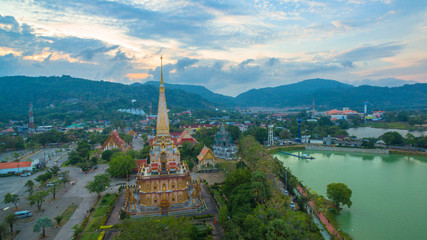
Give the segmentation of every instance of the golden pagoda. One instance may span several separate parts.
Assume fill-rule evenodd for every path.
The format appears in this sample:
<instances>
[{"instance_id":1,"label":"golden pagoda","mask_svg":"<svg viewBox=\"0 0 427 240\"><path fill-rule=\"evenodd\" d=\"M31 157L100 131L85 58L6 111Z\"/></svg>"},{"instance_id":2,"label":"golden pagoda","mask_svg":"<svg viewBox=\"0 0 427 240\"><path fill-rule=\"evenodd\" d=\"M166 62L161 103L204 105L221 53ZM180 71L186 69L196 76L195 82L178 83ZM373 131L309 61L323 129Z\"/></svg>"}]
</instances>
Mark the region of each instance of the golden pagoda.
<instances>
[{"instance_id":1,"label":"golden pagoda","mask_svg":"<svg viewBox=\"0 0 427 240\"><path fill-rule=\"evenodd\" d=\"M159 90L159 99L156 130L156 134L150 150L150 163L146 165L142 165L137 175L137 192L139 189L139 204L143 207L159 207L154 209L160 209L160 211L168 211L170 205L188 202L189 197L188 194L189 188L188 181L190 178L190 172L185 163L180 161L180 154L178 149L175 145L169 131L169 123L163 78L162 63L161 66L161 80Z\"/></svg>"}]
</instances>

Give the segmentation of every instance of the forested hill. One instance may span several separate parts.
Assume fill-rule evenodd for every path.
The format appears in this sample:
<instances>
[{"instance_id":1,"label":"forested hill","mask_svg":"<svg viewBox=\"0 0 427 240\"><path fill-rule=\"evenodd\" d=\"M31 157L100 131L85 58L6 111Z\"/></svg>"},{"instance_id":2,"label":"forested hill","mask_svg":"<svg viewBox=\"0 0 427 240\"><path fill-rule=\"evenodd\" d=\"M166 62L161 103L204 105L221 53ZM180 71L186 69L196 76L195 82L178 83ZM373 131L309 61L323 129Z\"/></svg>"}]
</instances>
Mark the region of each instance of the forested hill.
<instances>
[{"instance_id":1,"label":"forested hill","mask_svg":"<svg viewBox=\"0 0 427 240\"><path fill-rule=\"evenodd\" d=\"M31 101L35 109L47 109L52 103L56 111L61 113L68 112L74 113L83 112L102 118L102 114L114 111L120 108L144 108L146 112L151 101L155 112L158 100L158 88L150 85L127 85L103 81L94 81L67 76L57 77L36 77L14 76L12 77L0 77L0 116L4 118L11 119L28 113L28 106ZM166 89L166 95L168 107L171 108L177 107L198 109L199 108L207 108L214 105L201 97L201 96L176 89ZM132 98L137 101L132 103Z\"/></svg>"},{"instance_id":2,"label":"forested hill","mask_svg":"<svg viewBox=\"0 0 427 240\"><path fill-rule=\"evenodd\" d=\"M363 104L366 100L371 107L378 109L394 109L410 107L427 107L427 84L420 83L398 87L377 87L364 85L357 87L332 80L318 79L311 79L297 83L270 88L254 89L241 94L235 98L235 104L242 106L280 107L311 106L314 98L316 106L323 106L328 109L347 107L358 109L363 108Z\"/></svg>"},{"instance_id":3,"label":"forested hill","mask_svg":"<svg viewBox=\"0 0 427 240\"><path fill-rule=\"evenodd\" d=\"M165 83L166 90L167 89L177 89L185 91L191 93L197 94L201 96L210 102L226 106L230 106L234 105L234 101L233 97L223 95L215 93L203 86L195 85L175 84L171 84ZM160 81L150 81L143 84L145 85L149 85L157 87L160 85ZM135 83L134 85L141 84L139 83Z\"/></svg>"},{"instance_id":4,"label":"forested hill","mask_svg":"<svg viewBox=\"0 0 427 240\"><path fill-rule=\"evenodd\" d=\"M94 81L67 76L57 77L36 77L15 76L11 77L0 77L0 120L20 119L28 114L28 103L33 103L36 114L51 114L50 118L64 119L64 115L89 119L107 119L120 108L143 108L146 112L151 101L155 113L158 100L158 83L154 82L128 85L102 81ZM358 110L362 110L364 101L369 101L370 108L379 109L394 109L427 107L427 84L420 83L398 87L386 87L362 86L357 87L332 80L318 79L310 79L298 83L269 88L255 89L241 94L235 98L217 94L201 86L170 84L166 84L166 96L169 109L196 109L223 106L241 106L282 107L311 106L314 97L317 107L321 106L325 109L348 107ZM132 98L137 101L132 103ZM48 108L52 104L54 108Z\"/></svg>"}]
</instances>

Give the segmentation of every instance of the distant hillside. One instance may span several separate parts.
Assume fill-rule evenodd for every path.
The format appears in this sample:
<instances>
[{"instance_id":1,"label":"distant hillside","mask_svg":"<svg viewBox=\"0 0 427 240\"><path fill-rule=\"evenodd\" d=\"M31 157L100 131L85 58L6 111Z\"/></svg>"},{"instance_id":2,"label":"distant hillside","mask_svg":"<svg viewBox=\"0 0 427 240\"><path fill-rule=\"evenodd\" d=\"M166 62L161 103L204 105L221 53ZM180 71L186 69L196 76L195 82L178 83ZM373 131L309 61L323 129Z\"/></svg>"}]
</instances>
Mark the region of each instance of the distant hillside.
<instances>
[{"instance_id":1,"label":"distant hillside","mask_svg":"<svg viewBox=\"0 0 427 240\"><path fill-rule=\"evenodd\" d=\"M233 97L223 95L215 93L207 89L206 87L197 85L172 84L165 83L165 87L168 89L177 89L185 91L191 93L197 94L201 96L210 102L225 106L229 106L233 105L233 101L234 103ZM160 85L160 81L149 81L143 84L144 85L149 85L157 87ZM135 83L138 84L140 83Z\"/></svg>"},{"instance_id":2,"label":"distant hillside","mask_svg":"<svg viewBox=\"0 0 427 240\"><path fill-rule=\"evenodd\" d=\"M152 102L154 112L156 108L158 100L158 88L150 85L127 85L116 83L101 81L94 81L67 76L57 77L36 77L15 76L11 77L0 77L0 117L10 119L23 114L27 114L29 102L32 102L35 109L45 109L52 104L55 106L55 112L82 112L91 113L101 118L106 114L114 111L120 108L143 108L147 111L149 103ZM166 95L168 107L177 107L198 109L212 106L212 104L196 94L189 93L178 89L166 89ZM134 104L130 101L133 99L137 100Z\"/></svg>"},{"instance_id":3,"label":"distant hillside","mask_svg":"<svg viewBox=\"0 0 427 240\"><path fill-rule=\"evenodd\" d=\"M403 86L407 84L415 84L420 82L404 80L393 78L381 78L383 79L373 80L367 79L355 81L352 81L351 84L355 86L369 85L370 86L389 87L396 87Z\"/></svg>"},{"instance_id":4,"label":"distant hillside","mask_svg":"<svg viewBox=\"0 0 427 240\"><path fill-rule=\"evenodd\" d=\"M311 106L314 97L317 106L321 105L328 108L336 108L349 107L357 109L361 108L364 102L368 101L371 107L386 109L412 107L427 107L427 84L420 84L406 85L399 87L385 87L361 86L357 87L332 80L318 79L310 79L298 83L269 88L255 89L241 94L235 98L236 105L244 106L277 107Z\"/></svg>"}]
</instances>

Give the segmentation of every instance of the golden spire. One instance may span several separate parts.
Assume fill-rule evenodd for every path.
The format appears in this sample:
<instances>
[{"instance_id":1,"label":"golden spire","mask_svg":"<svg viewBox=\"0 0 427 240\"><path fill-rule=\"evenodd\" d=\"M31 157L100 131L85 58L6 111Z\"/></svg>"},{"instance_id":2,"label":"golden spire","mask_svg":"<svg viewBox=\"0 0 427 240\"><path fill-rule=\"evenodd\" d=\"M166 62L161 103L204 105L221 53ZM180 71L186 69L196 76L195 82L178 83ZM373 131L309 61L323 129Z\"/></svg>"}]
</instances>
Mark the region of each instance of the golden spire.
<instances>
[{"instance_id":1,"label":"golden spire","mask_svg":"<svg viewBox=\"0 0 427 240\"><path fill-rule=\"evenodd\" d=\"M165 84L163 82L163 76L162 65L162 61L163 57L162 56L160 57L161 61L161 85Z\"/></svg>"},{"instance_id":2,"label":"golden spire","mask_svg":"<svg viewBox=\"0 0 427 240\"><path fill-rule=\"evenodd\" d=\"M157 136L162 135L162 136L169 135L169 122L167 109L165 93L165 88L163 84L162 62L162 56L161 59L161 83L159 89L159 100L158 109L157 120L157 124L156 128L157 132L156 134Z\"/></svg>"}]
</instances>

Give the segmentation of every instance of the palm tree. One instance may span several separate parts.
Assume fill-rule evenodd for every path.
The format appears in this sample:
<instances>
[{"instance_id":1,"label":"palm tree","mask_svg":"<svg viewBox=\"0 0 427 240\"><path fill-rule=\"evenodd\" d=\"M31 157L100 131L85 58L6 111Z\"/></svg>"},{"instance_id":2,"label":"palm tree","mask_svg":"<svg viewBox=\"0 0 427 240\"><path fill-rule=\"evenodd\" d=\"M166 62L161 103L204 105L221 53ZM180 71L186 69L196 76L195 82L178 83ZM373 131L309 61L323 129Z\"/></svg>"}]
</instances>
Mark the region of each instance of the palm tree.
<instances>
[{"instance_id":1,"label":"palm tree","mask_svg":"<svg viewBox=\"0 0 427 240\"><path fill-rule=\"evenodd\" d=\"M25 191L29 192L29 196L31 196L32 195L34 191L34 187L35 185L33 181L32 180L28 180L24 186L27 187L27 190Z\"/></svg>"},{"instance_id":2,"label":"palm tree","mask_svg":"<svg viewBox=\"0 0 427 240\"><path fill-rule=\"evenodd\" d=\"M5 222L5 223L9 224L11 232L12 235L13 233L13 225L17 222L18 218L15 216L16 215L12 213L10 214L7 216L6 215Z\"/></svg>"},{"instance_id":3,"label":"palm tree","mask_svg":"<svg viewBox=\"0 0 427 240\"><path fill-rule=\"evenodd\" d=\"M42 236L44 239L45 235L46 237L45 230L47 227L52 227L53 225L53 224L52 220L46 217L41 217L43 218L39 218L36 222L33 229L34 232L38 232L42 231Z\"/></svg>"}]
</instances>

